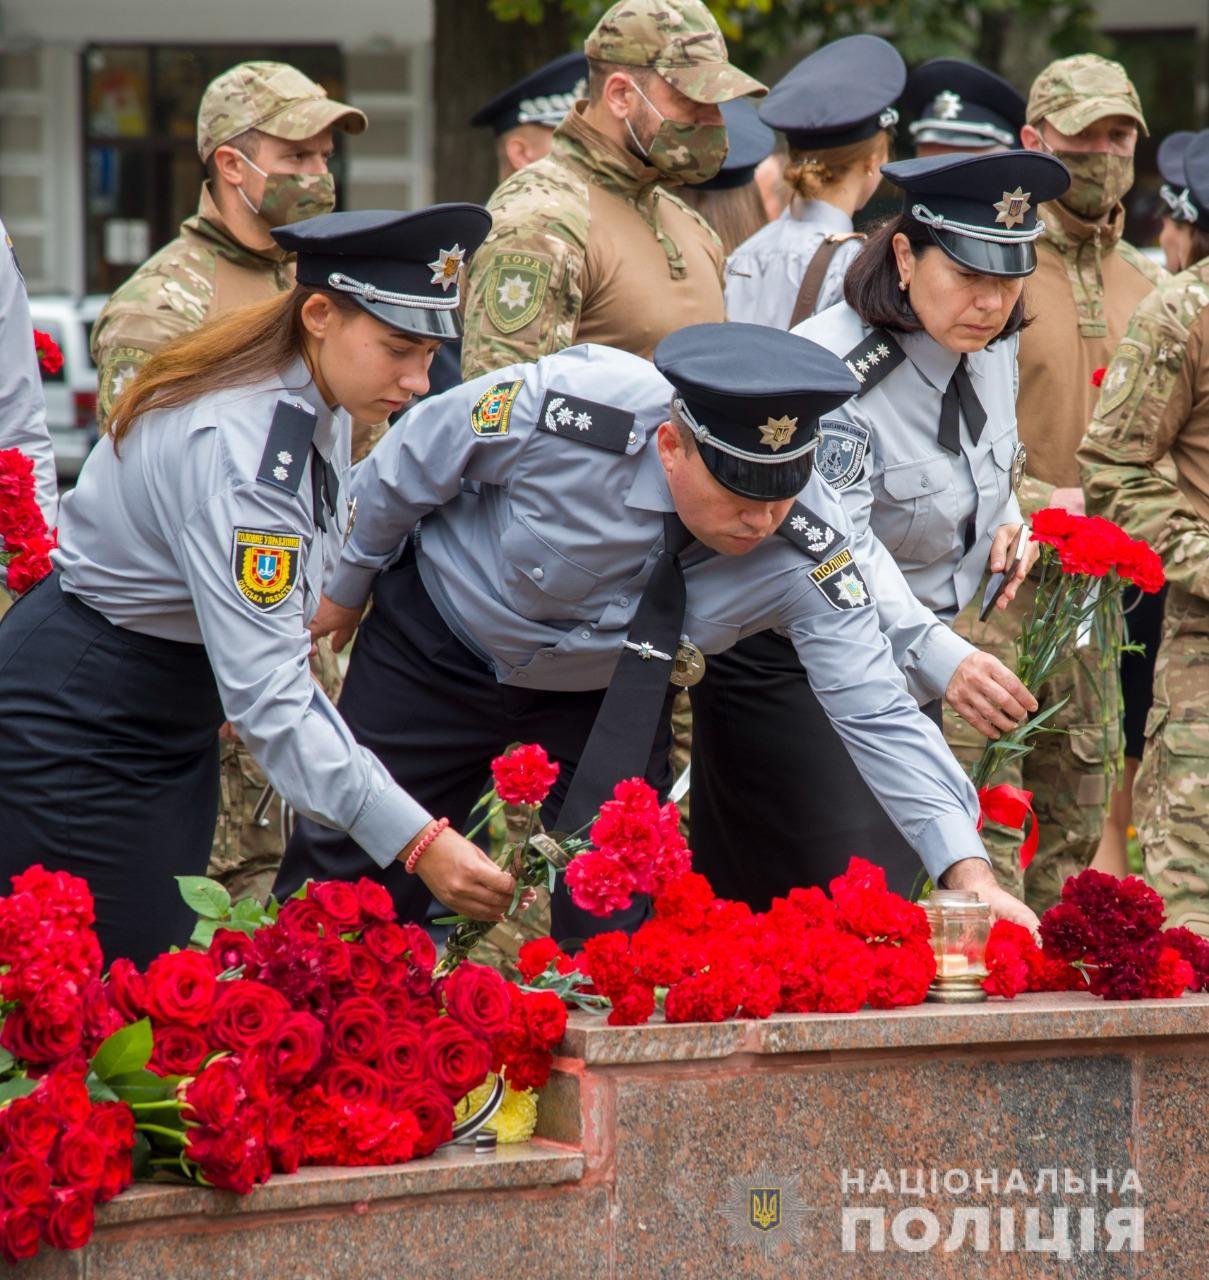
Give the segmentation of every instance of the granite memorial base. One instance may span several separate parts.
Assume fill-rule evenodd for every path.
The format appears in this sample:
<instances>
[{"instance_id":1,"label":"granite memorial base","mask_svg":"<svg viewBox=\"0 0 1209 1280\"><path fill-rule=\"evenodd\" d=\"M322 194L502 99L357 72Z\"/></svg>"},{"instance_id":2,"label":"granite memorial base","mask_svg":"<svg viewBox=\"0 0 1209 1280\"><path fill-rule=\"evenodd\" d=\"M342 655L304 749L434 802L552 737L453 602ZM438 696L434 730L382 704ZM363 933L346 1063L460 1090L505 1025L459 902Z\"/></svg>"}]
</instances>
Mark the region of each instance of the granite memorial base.
<instances>
[{"instance_id":1,"label":"granite memorial base","mask_svg":"<svg viewBox=\"0 0 1209 1280\"><path fill-rule=\"evenodd\" d=\"M1085 996L1040 995L970 1006L926 1006L889 1012L779 1017L764 1022L613 1028L588 1015L574 1015L543 1102L535 1140L485 1156L455 1149L406 1166L366 1170L313 1169L273 1181L246 1197L185 1187L140 1184L100 1210L95 1237L80 1253L43 1255L11 1271L23 1280L481 1280L485 1277L743 1280L773 1277L881 1278L1064 1277L1202 1280L1209 1272L1209 996L1113 1005Z\"/></svg>"}]
</instances>

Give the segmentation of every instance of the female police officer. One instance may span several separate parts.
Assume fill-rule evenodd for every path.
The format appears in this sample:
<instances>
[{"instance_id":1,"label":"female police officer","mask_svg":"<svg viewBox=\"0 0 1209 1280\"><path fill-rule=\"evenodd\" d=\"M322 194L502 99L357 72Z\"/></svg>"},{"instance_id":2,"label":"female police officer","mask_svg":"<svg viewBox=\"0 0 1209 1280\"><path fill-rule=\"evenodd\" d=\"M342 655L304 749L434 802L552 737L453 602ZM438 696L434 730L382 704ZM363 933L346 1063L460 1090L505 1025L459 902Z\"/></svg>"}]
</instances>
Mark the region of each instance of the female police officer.
<instances>
[{"instance_id":1,"label":"female police officer","mask_svg":"<svg viewBox=\"0 0 1209 1280\"><path fill-rule=\"evenodd\" d=\"M903 89L907 72L896 49L878 37L858 35L838 40L809 55L776 84L758 111L762 122L787 134L790 160L783 173L795 197L781 216L740 245L727 262L726 297L728 319L787 328L842 298L843 278L865 237L853 230L853 215L870 200L879 185L878 166L887 159L898 113L891 105Z\"/></svg>"},{"instance_id":2,"label":"female police officer","mask_svg":"<svg viewBox=\"0 0 1209 1280\"><path fill-rule=\"evenodd\" d=\"M846 301L794 330L843 356L862 387L840 410L820 420L816 466L839 492L858 532L854 555L869 568L880 617L913 694L938 717L941 696L988 737L1009 729L1037 706L1029 693L997 659L974 650L945 625L972 597L985 569L1002 570L1022 521L1010 479L1023 465L1015 434L1016 332L1024 322L1020 289L1036 262L1033 242L1043 231L1035 206L1065 191L1069 177L1060 162L1038 153L1010 152L986 156L945 156L886 165L883 174L905 192L903 212L870 239L845 278ZM694 693L693 846L697 864L719 892L761 903L793 884L823 881L856 852L882 862L901 890L909 889L918 866L818 715L810 685L793 669L781 637L763 632L719 657ZM761 801L761 779L788 756L812 784ZM748 850L777 849L777 859L753 865ZM740 806L746 827L743 846L732 841ZM1031 562L1027 556L1014 577L1017 584ZM1002 598L1006 605L1016 590L1010 581Z\"/></svg>"},{"instance_id":3,"label":"female police officer","mask_svg":"<svg viewBox=\"0 0 1209 1280\"><path fill-rule=\"evenodd\" d=\"M179 898L173 875L204 872L212 837L218 784L217 729L228 719L283 797L299 811L347 831L384 866L428 827L427 813L399 788L371 753L359 747L309 673L307 623L353 515L338 500L349 467L350 419L378 421L427 388L427 365L439 343L455 337L460 263L489 230L487 211L472 205L445 205L414 213L336 213L273 231L282 248L298 251L298 285L292 294L233 314L157 354L120 401L62 514L56 572L20 601L0 629L0 791L6 799L0 871L5 877L36 861L86 877L97 901L98 929L105 954L141 961L188 938L192 917ZM454 833L444 832L424 859L433 892L451 906L489 919L507 907L514 882Z\"/></svg>"}]
</instances>

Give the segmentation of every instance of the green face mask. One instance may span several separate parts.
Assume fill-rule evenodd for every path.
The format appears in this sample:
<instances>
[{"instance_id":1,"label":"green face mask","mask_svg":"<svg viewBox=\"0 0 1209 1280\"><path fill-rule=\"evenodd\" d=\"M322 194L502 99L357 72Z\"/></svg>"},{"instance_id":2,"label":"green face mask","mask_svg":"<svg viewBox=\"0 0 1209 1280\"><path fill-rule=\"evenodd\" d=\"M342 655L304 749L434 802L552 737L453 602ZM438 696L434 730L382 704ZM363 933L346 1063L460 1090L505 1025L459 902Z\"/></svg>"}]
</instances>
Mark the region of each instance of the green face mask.
<instances>
[{"instance_id":1,"label":"green face mask","mask_svg":"<svg viewBox=\"0 0 1209 1280\"><path fill-rule=\"evenodd\" d=\"M270 227L279 227L331 212L336 204L334 178L330 173L314 174L297 174L267 173L244 155L247 164L265 177L265 188L258 207L253 205L240 187L240 195L251 211L260 215Z\"/></svg>"},{"instance_id":2,"label":"green face mask","mask_svg":"<svg viewBox=\"0 0 1209 1280\"><path fill-rule=\"evenodd\" d=\"M642 159L665 175L690 184L706 181L717 174L728 153L728 136L724 125L702 125L673 121L663 116L635 83L634 89L661 121L647 147L641 144L628 118L625 122L635 148Z\"/></svg>"},{"instance_id":3,"label":"green face mask","mask_svg":"<svg viewBox=\"0 0 1209 1280\"><path fill-rule=\"evenodd\" d=\"M1069 190L1059 199L1061 203L1078 215L1089 218L1103 217L1121 200L1134 184L1134 167L1132 157L1114 155L1105 153L1087 153L1058 150L1051 152L1065 164L1071 174L1072 180Z\"/></svg>"}]
</instances>

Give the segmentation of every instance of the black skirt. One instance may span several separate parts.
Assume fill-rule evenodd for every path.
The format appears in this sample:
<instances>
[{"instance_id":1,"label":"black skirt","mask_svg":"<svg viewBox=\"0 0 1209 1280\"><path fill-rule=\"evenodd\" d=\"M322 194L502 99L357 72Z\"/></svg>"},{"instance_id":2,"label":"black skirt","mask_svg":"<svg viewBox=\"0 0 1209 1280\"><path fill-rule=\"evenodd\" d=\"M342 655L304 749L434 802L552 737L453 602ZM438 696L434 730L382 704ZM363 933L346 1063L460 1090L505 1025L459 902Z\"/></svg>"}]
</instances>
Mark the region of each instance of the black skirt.
<instances>
[{"instance_id":1,"label":"black skirt","mask_svg":"<svg viewBox=\"0 0 1209 1280\"><path fill-rule=\"evenodd\" d=\"M205 874L215 825L219 781L217 731L224 717L205 647L145 636L114 625L76 598L61 591L56 573L19 600L0 624L0 892L7 891L9 877L35 863L85 877L96 901L97 930L107 963L123 955L142 965L169 946L186 944L195 919L181 899L174 876Z\"/></svg>"}]
</instances>

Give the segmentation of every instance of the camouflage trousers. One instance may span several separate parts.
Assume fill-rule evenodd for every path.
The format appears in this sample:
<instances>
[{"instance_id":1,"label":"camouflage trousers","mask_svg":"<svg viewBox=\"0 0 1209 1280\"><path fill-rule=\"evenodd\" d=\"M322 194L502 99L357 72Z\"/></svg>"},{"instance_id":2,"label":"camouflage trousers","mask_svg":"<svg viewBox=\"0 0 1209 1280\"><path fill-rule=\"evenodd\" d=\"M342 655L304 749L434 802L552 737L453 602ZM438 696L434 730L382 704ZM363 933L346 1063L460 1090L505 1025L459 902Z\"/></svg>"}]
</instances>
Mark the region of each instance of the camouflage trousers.
<instances>
[{"instance_id":1,"label":"camouflage trousers","mask_svg":"<svg viewBox=\"0 0 1209 1280\"><path fill-rule=\"evenodd\" d=\"M1135 789L1136 819L1147 879L1165 900L1169 925L1182 925L1209 938L1209 628L1209 602L1172 585L1169 589L1162 640L1157 657L1154 684L1154 702L1147 720L1145 750Z\"/></svg>"},{"instance_id":2,"label":"camouflage trousers","mask_svg":"<svg viewBox=\"0 0 1209 1280\"><path fill-rule=\"evenodd\" d=\"M234 901L251 896L263 902L271 890L284 853L281 800L275 793L260 822L253 822L253 812L267 784L265 776L240 740L220 744L220 795L216 827L207 874L224 885ZM342 680L340 666L327 638L319 642L317 655L311 662L313 676L333 701L338 697Z\"/></svg>"},{"instance_id":3,"label":"camouflage trousers","mask_svg":"<svg viewBox=\"0 0 1209 1280\"><path fill-rule=\"evenodd\" d=\"M471 960L495 968L510 979L518 979L515 960L520 948L525 942L549 935L551 926L550 897L547 889L539 888L535 902L526 910L493 928L474 948ZM673 742L671 757L673 778L678 778L683 770L688 767L691 753L691 709L687 692L682 690L675 699L672 716ZM518 843L526 834L526 824L519 810L509 807L505 812L505 839ZM689 795L685 795L679 805L682 832L687 836Z\"/></svg>"},{"instance_id":4,"label":"camouflage trousers","mask_svg":"<svg viewBox=\"0 0 1209 1280\"><path fill-rule=\"evenodd\" d=\"M1110 790L1105 773L1105 752L1114 755L1118 748L1119 725L1105 739L1094 672L1099 661L1098 649L1079 648L1078 657L1033 692L1042 709L1069 695L1069 699L1050 723L1063 733L1041 733L1032 737L1033 748L1026 756L1002 768L989 784L1009 783L1031 791L1040 834L1037 852L1026 872L1018 866L1022 833L987 822L981 835L1000 883L1039 914L1057 901L1065 879L1090 865L1100 841ZM991 653L1015 671L1020 626L1034 605L1037 582L1030 576L1009 608L980 624L977 615L982 590L955 621L954 629L978 648ZM944 712L944 732L950 747L967 771L973 769L986 740L946 705Z\"/></svg>"}]
</instances>

